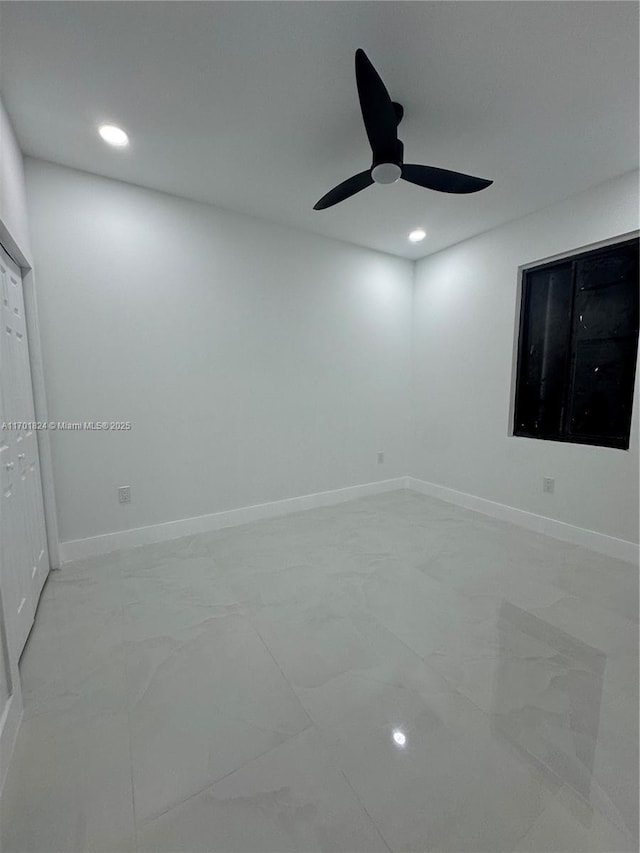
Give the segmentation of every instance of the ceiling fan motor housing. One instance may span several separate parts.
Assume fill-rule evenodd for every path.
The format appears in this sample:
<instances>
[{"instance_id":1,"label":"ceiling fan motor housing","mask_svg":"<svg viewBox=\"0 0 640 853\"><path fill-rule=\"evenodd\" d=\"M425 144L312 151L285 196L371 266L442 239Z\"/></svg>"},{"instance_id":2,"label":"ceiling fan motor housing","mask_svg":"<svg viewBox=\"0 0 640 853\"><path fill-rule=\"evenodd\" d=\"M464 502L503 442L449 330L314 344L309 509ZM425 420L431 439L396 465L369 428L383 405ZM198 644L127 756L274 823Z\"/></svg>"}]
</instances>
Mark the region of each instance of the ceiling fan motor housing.
<instances>
[{"instance_id":1,"label":"ceiling fan motor housing","mask_svg":"<svg viewBox=\"0 0 640 853\"><path fill-rule=\"evenodd\" d=\"M376 152L373 159L371 170L371 177L376 183L385 184L393 183L400 179L402 172L404 149L403 143L397 139L392 149L387 151Z\"/></svg>"}]
</instances>

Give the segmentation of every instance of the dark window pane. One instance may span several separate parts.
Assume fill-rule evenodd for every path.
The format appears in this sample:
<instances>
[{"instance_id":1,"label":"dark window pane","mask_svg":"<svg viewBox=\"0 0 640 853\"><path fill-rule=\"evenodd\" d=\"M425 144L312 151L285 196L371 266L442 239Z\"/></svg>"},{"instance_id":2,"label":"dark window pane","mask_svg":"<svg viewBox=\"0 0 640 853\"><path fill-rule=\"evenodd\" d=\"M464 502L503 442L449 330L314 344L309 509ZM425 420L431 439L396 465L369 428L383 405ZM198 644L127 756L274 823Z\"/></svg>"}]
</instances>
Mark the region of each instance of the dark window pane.
<instances>
[{"instance_id":1,"label":"dark window pane","mask_svg":"<svg viewBox=\"0 0 640 853\"><path fill-rule=\"evenodd\" d=\"M577 260L571 380L568 396L568 413L567 434L627 447L630 426L638 331L638 256L636 247L631 246L603 255Z\"/></svg>"},{"instance_id":2,"label":"dark window pane","mask_svg":"<svg viewBox=\"0 0 640 853\"><path fill-rule=\"evenodd\" d=\"M569 402L570 415L568 435L602 440L598 443L611 443L617 446L628 447L628 440L631 411L633 376L632 366L635 361L635 344L630 338L612 339L588 340L579 342L575 354L571 397Z\"/></svg>"},{"instance_id":3,"label":"dark window pane","mask_svg":"<svg viewBox=\"0 0 640 853\"><path fill-rule=\"evenodd\" d=\"M627 448L629 443L638 339L639 312L638 283L638 239L581 254L554 264L550 263L527 271L524 277L518 360L514 432L518 435Z\"/></svg>"},{"instance_id":4,"label":"dark window pane","mask_svg":"<svg viewBox=\"0 0 640 853\"><path fill-rule=\"evenodd\" d=\"M526 274L524 290L516 417L516 431L532 435L558 436L561 428L563 409L563 396L567 364L572 302L572 268L570 262L555 267L532 271Z\"/></svg>"}]
</instances>

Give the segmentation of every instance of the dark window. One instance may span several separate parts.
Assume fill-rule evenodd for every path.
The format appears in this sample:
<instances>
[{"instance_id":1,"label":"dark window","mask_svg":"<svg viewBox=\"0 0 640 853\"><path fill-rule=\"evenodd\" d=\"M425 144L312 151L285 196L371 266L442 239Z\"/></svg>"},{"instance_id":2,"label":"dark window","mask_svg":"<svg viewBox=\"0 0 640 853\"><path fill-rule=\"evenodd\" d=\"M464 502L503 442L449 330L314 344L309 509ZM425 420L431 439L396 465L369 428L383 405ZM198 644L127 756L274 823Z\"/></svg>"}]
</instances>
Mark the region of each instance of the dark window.
<instances>
[{"instance_id":1,"label":"dark window","mask_svg":"<svg viewBox=\"0 0 640 853\"><path fill-rule=\"evenodd\" d=\"M524 272L518 356L514 434L522 436L628 449L638 340L638 243L636 239L529 269Z\"/></svg>"}]
</instances>

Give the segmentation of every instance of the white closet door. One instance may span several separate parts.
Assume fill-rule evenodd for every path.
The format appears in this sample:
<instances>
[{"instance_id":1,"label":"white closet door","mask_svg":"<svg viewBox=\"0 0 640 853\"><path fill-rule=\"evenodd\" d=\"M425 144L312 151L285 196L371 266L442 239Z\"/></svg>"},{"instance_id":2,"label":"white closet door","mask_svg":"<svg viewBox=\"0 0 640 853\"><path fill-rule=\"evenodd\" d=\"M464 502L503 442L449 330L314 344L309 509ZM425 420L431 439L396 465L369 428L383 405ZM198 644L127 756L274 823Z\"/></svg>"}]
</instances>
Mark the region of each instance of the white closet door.
<instances>
[{"instance_id":1,"label":"white closet door","mask_svg":"<svg viewBox=\"0 0 640 853\"><path fill-rule=\"evenodd\" d=\"M0 247L0 320L1 324L0 369L0 420L7 428L0 430L0 546L1 550L0 579L9 637L18 654L22 651L32 624L39 595L48 570L48 559L36 432L32 425L35 419L21 276L19 268Z\"/></svg>"},{"instance_id":2,"label":"white closet door","mask_svg":"<svg viewBox=\"0 0 640 853\"><path fill-rule=\"evenodd\" d=\"M20 400L20 408L23 413L23 422L28 425L20 432L21 440L18 456L20 475L24 485L25 505L25 514L28 538L27 545L31 574L31 589L35 608L48 571L46 536L37 436L34 425L35 413L22 283L19 269L11 278L13 296L15 301L13 306L16 328L17 367L19 372L17 384Z\"/></svg>"}]
</instances>

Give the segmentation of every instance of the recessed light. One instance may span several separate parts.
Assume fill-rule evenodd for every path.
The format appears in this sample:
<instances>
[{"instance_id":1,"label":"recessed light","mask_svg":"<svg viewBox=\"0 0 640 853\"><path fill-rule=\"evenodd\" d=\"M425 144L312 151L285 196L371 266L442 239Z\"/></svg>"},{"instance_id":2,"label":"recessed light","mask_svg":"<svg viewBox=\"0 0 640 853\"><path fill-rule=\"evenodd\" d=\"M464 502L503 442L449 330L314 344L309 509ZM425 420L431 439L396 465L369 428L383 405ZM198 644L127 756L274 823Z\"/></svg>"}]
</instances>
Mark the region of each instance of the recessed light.
<instances>
[{"instance_id":1,"label":"recessed light","mask_svg":"<svg viewBox=\"0 0 640 853\"><path fill-rule=\"evenodd\" d=\"M426 238L426 233L423 228L419 228L412 231L409 235L409 240L414 243L420 242Z\"/></svg>"},{"instance_id":2,"label":"recessed light","mask_svg":"<svg viewBox=\"0 0 640 853\"><path fill-rule=\"evenodd\" d=\"M406 737L405 733L400 730L395 730L392 734L393 739L396 745L403 748L406 744Z\"/></svg>"},{"instance_id":3,"label":"recessed light","mask_svg":"<svg viewBox=\"0 0 640 853\"><path fill-rule=\"evenodd\" d=\"M128 145L129 139L125 131L114 125L105 124L99 127L98 131L103 140L109 144L116 147L124 147Z\"/></svg>"}]
</instances>

